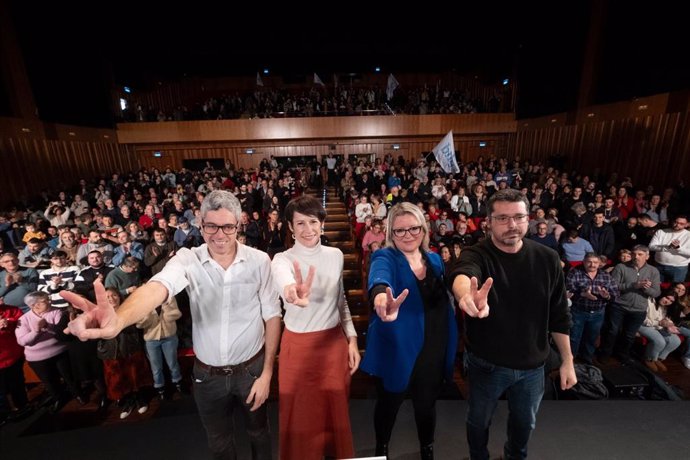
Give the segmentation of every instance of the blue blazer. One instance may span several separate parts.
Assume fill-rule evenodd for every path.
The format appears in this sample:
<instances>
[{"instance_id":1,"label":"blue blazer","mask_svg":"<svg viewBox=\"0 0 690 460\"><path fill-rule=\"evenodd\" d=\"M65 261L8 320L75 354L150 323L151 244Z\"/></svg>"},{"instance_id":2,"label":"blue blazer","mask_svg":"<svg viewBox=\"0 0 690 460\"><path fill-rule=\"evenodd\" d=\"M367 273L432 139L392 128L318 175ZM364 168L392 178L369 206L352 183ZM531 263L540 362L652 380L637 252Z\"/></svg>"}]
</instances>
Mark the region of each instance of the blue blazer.
<instances>
[{"instance_id":1,"label":"blue blazer","mask_svg":"<svg viewBox=\"0 0 690 460\"><path fill-rule=\"evenodd\" d=\"M385 248L372 253L368 284L369 292L374 286L382 284L391 288L394 296L398 296L406 287L410 292L400 308L398 318L391 322L383 322L375 312L370 313L366 352L360 367L363 371L381 378L386 391L401 393L407 389L413 368L424 342L424 308L416 278L405 257L400 251L394 248ZM446 352L446 378L452 378L458 335L454 314L454 308L450 297L448 297L448 342ZM442 277L444 272L444 266L439 254L428 252L426 256L433 276Z\"/></svg>"}]
</instances>

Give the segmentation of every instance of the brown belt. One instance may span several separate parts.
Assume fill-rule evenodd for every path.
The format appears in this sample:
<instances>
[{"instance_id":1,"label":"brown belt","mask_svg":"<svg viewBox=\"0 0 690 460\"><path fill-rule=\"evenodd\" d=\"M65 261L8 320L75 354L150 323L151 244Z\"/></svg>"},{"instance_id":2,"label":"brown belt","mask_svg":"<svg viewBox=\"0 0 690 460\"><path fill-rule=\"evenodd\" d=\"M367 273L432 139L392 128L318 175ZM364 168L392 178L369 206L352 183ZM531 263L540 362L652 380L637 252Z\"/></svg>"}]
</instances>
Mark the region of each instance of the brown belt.
<instances>
[{"instance_id":1,"label":"brown belt","mask_svg":"<svg viewBox=\"0 0 690 460\"><path fill-rule=\"evenodd\" d=\"M195 364L204 370L212 374L221 375L232 375L235 371L247 366L251 364L263 356L264 348L261 348L253 357L246 361L238 364L233 365L219 366L213 366L203 363L199 359L195 357Z\"/></svg>"}]
</instances>

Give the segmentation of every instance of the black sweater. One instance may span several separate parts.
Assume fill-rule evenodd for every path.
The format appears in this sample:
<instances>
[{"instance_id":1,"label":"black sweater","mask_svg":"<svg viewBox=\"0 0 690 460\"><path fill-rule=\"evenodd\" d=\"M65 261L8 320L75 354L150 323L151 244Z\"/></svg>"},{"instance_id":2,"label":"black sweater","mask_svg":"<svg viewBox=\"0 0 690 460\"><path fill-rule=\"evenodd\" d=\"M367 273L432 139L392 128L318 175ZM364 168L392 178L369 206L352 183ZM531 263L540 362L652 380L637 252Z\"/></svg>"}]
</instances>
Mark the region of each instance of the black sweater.
<instances>
[{"instance_id":1,"label":"black sweater","mask_svg":"<svg viewBox=\"0 0 690 460\"><path fill-rule=\"evenodd\" d=\"M548 332L569 334L571 323L567 304L564 277L557 254L551 249L525 238L521 250L515 254L506 253L496 248L491 239L487 238L476 245L464 249L449 278L451 284L457 275L476 276L480 285L489 277L493 277L494 283L489 293L488 302L490 310L487 318L479 319L466 316L465 324L467 348L474 354L496 365L516 369L531 369L541 366L545 361L549 352Z\"/></svg>"}]
</instances>

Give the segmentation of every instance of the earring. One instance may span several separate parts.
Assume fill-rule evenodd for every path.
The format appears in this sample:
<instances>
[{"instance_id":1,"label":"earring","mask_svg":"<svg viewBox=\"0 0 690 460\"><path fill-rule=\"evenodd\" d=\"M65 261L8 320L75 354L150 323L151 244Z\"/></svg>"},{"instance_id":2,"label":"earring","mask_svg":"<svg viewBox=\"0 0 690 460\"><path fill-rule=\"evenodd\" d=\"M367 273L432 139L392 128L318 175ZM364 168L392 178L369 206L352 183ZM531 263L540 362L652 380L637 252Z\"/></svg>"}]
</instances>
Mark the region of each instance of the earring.
<instances>
[{"instance_id":1,"label":"earring","mask_svg":"<svg viewBox=\"0 0 690 460\"><path fill-rule=\"evenodd\" d=\"M292 234L292 238L296 240L296 237L294 233Z\"/></svg>"},{"instance_id":2,"label":"earring","mask_svg":"<svg viewBox=\"0 0 690 460\"><path fill-rule=\"evenodd\" d=\"M325 229L323 226L321 229L321 235L325 234Z\"/></svg>"}]
</instances>

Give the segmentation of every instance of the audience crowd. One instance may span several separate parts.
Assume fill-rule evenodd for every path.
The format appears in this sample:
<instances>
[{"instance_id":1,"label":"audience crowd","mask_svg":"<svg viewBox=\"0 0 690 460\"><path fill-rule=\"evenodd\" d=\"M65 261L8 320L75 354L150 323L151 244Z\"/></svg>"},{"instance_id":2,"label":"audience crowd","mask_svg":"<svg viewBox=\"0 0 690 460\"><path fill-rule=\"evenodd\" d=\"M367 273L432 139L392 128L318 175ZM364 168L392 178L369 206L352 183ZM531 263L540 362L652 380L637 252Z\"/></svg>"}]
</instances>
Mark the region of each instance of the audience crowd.
<instances>
[{"instance_id":1,"label":"audience crowd","mask_svg":"<svg viewBox=\"0 0 690 460\"><path fill-rule=\"evenodd\" d=\"M86 345L61 333L66 322L80 313L59 296L61 290L72 290L95 301L94 281L105 285L109 302L116 306L164 266L180 248L201 246L199 206L205 195L216 189L233 190L243 207L237 235L240 242L267 252L272 257L292 245L282 213L288 201L309 187L329 186L346 204L365 269L369 254L385 246L387 210L403 200L418 206L432 230L430 249L437 251L448 269L466 247L486 238L486 200L498 190L511 187L522 192L531 204L530 215L514 217L530 221L528 237L560 253L571 303L573 352L584 362L628 359L637 332L647 340L643 360L652 371L664 372L664 361L690 334L690 301L685 284L690 256L690 233L687 229L690 197L683 183L661 189L633 183L632 178L565 171L521 159L481 158L461 166L458 174L449 174L424 156L408 161L388 155L373 162L345 162L333 155L300 167L280 167L274 158L262 160L256 169L236 169L228 162L221 171L208 167L201 171L144 169L130 174L115 173L92 184L82 179L73 189L41 193L36 202L19 204L0 214L0 378L0 419L19 416L28 406L22 369L25 360L46 386L46 404L55 412L72 396L84 402L93 387L103 408L109 399L119 401L122 417L148 409L140 388L152 384L162 399L166 397L164 366L168 365L172 391L185 391L176 353L178 346L191 349L188 307L183 298L172 299L115 339ZM280 109L328 111L345 103L346 109L377 107L383 100L381 90L348 92L344 90L329 99L317 92L299 100L276 92L256 92L249 101L238 97L207 104L208 118L236 116L250 109L265 114ZM427 110L475 110L456 93L431 97L422 93L408 94L408 101L428 102ZM684 352L682 363L690 370L690 352ZM419 105L410 104L406 110L421 110ZM595 341L601 335L599 351Z\"/></svg>"}]
</instances>

